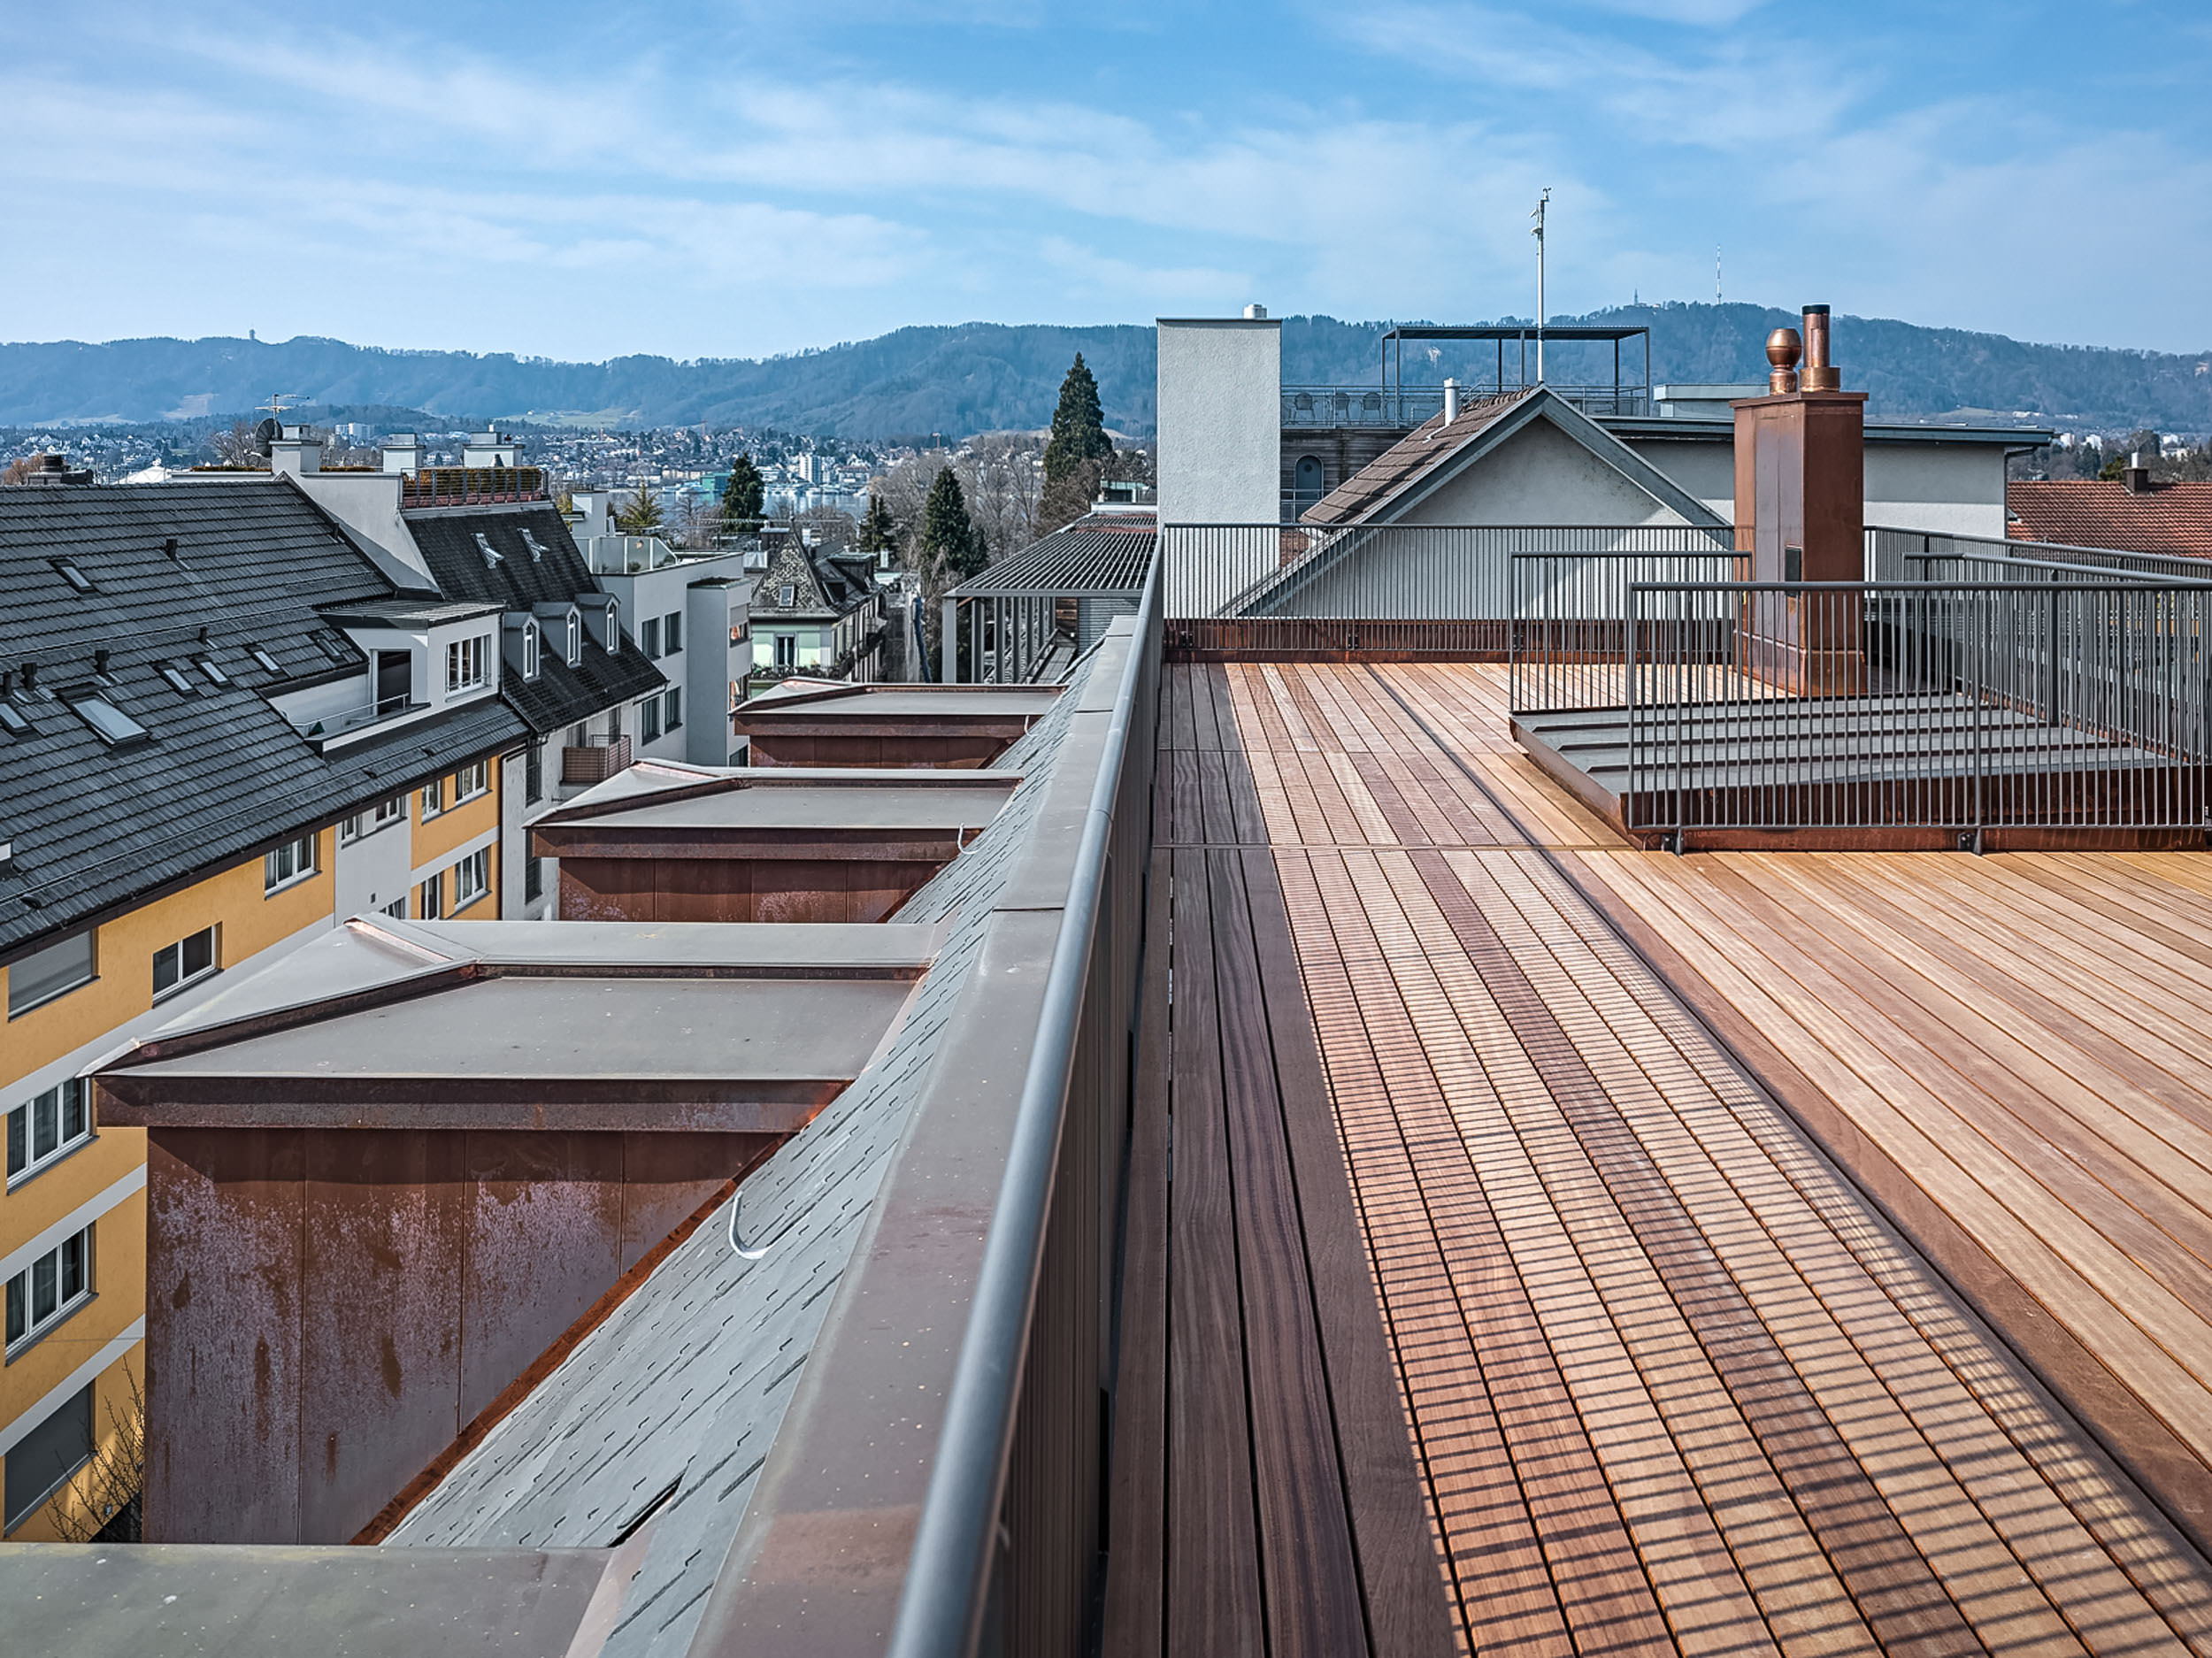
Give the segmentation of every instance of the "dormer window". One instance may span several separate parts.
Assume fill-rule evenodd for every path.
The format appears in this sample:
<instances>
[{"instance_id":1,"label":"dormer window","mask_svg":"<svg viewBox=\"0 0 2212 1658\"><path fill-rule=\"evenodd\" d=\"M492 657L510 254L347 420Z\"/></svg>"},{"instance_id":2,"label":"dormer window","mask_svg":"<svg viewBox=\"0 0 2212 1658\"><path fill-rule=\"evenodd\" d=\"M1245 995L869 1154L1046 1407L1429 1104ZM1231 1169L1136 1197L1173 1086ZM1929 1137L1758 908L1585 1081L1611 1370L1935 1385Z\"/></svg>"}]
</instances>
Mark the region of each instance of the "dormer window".
<instances>
[{"instance_id":1,"label":"dormer window","mask_svg":"<svg viewBox=\"0 0 2212 1658\"><path fill-rule=\"evenodd\" d=\"M611 654L618 651L620 643L619 616L619 600L610 598L606 605L606 630L604 641L605 649Z\"/></svg>"},{"instance_id":2,"label":"dormer window","mask_svg":"<svg viewBox=\"0 0 2212 1658\"><path fill-rule=\"evenodd\" d=\"M486 534L480 531L474 533L474 541L488 569L495 568L504 557L493 547Z\"/></svg>"},{"instance_id":3,"label":"dormer window","mask_svg":"<svg viewBox=\"0 0 2212 1658\"><path fill-rule=\"evenodd\" d=\"M541 664L541 640L539 628L534 619L526 623L522 631L523 678L527 681L534 681L539 675Z\"/></svg>"},{"instance_id":4,"label":"dormer window","mask_svg":"<svg viewBox=\"0 0 2212 1658\"><path fill-rule=\"evenodd\" d=\"M779 587L778 608L787 609L793 608L795 602L795 587L794 584L787 583Z\"/></svg>"},{"instance_id":5,"label":"dormer window","mask_svg":"<svg viewBox=\"0 0 2212 1658\"><path fill-rule=\"evenodd\" d=\"M447 690L449 695L480 687L488 682L489 635L479 635L472 638L449 642L447 647Z\"/></svg>"}]
</instances>

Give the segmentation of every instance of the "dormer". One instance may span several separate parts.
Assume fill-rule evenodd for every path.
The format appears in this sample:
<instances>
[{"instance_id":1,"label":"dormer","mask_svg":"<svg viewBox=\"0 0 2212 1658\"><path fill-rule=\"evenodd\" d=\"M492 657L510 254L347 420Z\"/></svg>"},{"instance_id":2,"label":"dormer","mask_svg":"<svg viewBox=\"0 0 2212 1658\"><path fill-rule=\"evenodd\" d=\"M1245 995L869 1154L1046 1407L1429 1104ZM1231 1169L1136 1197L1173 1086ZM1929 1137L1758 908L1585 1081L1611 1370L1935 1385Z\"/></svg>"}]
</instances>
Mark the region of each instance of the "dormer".
<instances>
[{"instance_id":1,"label":"dormer","mask_svg":"<svg viewBox=\"0 0 2212 1658\"><path fill-rule=\"evenodd\" d=\"M539 617L528 612L509 611L503 619L503 655L509 669L526 682L534 682L540 675L544 637Z\"/></svg>"},{"instance_id":2,"label":"dormer","mask_svg":"<svg viewBox=\"0 0 2212 1658\"><path fill-rule=\"evenodd\" d=\"M583 618L577 603L556 601L534 604L533 610L543 631L546 648L555 650L572 667L581 662L583 641Z\"/></svg>"},{"instance_id":3,"label":"dormer","mask_svg":"<svg viewBox=\"0 0 2212 1658\"><path fill-rule=\"evenodd\" d=\"M588 593L580 596L577 603L586 626L599 646L611 654L618 653L620 647L620 603L614 595L600 593Z\"/></svg>"}]
</instances>

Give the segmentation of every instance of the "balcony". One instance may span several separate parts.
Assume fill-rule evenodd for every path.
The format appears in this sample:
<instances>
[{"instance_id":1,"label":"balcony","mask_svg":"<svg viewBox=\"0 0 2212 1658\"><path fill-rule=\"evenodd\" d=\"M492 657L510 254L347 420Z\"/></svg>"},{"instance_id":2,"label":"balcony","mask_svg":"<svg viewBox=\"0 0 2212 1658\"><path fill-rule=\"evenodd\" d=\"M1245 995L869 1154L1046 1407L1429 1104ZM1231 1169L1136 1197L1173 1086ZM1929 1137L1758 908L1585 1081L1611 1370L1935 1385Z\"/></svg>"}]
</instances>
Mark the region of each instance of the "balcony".
<instances>
[{"instance_id":1,"label":"balcony","mask_svg":"<svg viewBox=\"0 0 2212 1658\"><path fill-rule=\"evenodd\" d=\"M595 786L624 771L633 764L633 741L627 734L619 737L591 739L582 745L565 745L562 749L562 786L565 787Z\"/></svg>"}]
</instances>

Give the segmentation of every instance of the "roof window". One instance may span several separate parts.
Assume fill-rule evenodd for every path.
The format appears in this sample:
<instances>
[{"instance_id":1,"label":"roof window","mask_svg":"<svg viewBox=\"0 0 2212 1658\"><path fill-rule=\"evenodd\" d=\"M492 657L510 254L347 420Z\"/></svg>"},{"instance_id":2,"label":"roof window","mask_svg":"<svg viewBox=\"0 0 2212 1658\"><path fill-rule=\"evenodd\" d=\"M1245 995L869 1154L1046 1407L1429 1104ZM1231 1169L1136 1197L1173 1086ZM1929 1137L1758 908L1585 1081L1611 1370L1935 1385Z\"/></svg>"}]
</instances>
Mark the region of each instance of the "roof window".
<instances>
[{"instance_id":1,"label":"roof window","mask_svg":"<svg viewBox=\"0 0 2212 1658\"><path fill-rule=\"evenodd\" d=\"M354 665L354 658L345 641L336 634L322 632L313 635L314 643L334 664L343 666Z\"/></svg>"},{"instance_id":2,"label":"roof window","mask_svg":"<svg viewBox=\"0 0 2212 1658\"><path fill-rule=\"evenodd\" d=\"M89 594L98 591L96 585L72 559L63 557L50 560L52 567L73 589L80 594Z\"/></svg>"},{"instance_id":3,"label":"roof window","mask_svg":"<svg viewBox=\"0 0 2212 1658\"><path fill-rule=\"evenodd\" d=\"M473 533L475 542L485 561L488 569L495 568L502 562L504 556L493 547L485 533L480 531Z\"/></svg>"},{"instance_id":4,"label":"roof window","mask_svg":"<svg viewBox=\"0 0 2212 1658\"><path fill-rule=\"evenodd\" d=\"M182 669L173 663L164 661L157 664L157 672L174 690L184 695L196 695L196 688Z\"/></svg>"},{"instance_id":5,"label":"roof window","mask_svg":"<svg viewBox=\"0 0 2212 1658\"><path fill-rule=\"evenodd\" d=\"M287 672L273 655L257 643L248 647L249 653L257 664L269 673L281 677Z\"/></svg>"},{"instance_id":6,"label":"roof window","mask_svg":"<svg viewBox=\"0 0 2212 1658\"><path fill-rule=\"evenodd\" d=\"M219 687L228 687L232 682L229 676L210 656L203 656L196 659L196 664L210 682Z\"/></svg>"},{"instance_id":7,"label":"roof window","mask_svg":"<svg viewBox=\"0 0 2212 1658\"><path fill-rule=\"evenodd\" d=\"M22 714L11 702L0 699L0 730L4 730L12 736L29 735L32 728Z\"/></svg>"},{"instance_id":8,"label":"roof window","mask_svg":"<svg viewBox=\"0 0 2212 1658\"><path fill-rule=\"evenodd\" d=\"M530 552L533 563L541 562L545 549L527 526L521 528L520 533L523 541Z\"/></svg>"},{"instance_id":9,"label":"roof window","mask_svg":"<svg viewBox=\"0 0 2212 1658\"><path fill-rule=\"evenodd\" d=\"M146 740L150 736L146 728L104 696L94 695L81 695L65 699L69 706L94 732L103 741L112 747L125 746Z\"/></svg>"}]
</instances>

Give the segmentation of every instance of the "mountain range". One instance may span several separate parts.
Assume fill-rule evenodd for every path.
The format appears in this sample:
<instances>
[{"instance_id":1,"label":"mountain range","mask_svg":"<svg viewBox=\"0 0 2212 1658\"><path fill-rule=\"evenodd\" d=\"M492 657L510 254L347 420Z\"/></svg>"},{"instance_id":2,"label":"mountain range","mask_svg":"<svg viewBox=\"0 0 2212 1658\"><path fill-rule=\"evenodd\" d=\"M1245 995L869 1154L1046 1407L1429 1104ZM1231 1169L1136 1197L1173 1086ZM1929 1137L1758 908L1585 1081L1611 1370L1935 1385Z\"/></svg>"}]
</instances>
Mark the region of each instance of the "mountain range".
<instances>
[{"instance_id":1,"label":"mountain range","mask_svg":"<svg viewBox=\"0 0 2212 1658\"><path fill-rule=\"evenodd\" d=\"M706 423L872 440L1041 427L1049 420L1063 373L1079 350L1097 377L1109 426L1129 436L1149 435L1154 423L1155 331L1143 326L972 325L905 327L873 339L768 359L674 359L641 355L583 365L515 355L383 349L304 335L282 342L225 338L0 343L0 425L42 426L226 419L266 403L274 391L301 401L306 418L435 418L454 426L488 420L625 428ZM2212 356L2028 343L1997 335L1839 315L1833 334L1846 388L1868 390L1873 418L2025 421L2080 430L2212 432ZM1647 327L1655 383L1741 383L1763 379L1767 331L1796 323L1796 314L1749 304L1695 303L1629 306L1553 322ZM1373 384L1381 373L1386 325L1300 316L1283 322L1286 384ZM1405 353L1405 382L1432 384L1448 372L1471 382L1495 374L1495 347L1417 342ZM1611 379L1610 348L1554 346L1553 380ZM1641 343L1624 347L1626 379L1641 378ZM1519 374L1517 347L1507 347L1507 381Z\"/></svg>"}]
</instances>

